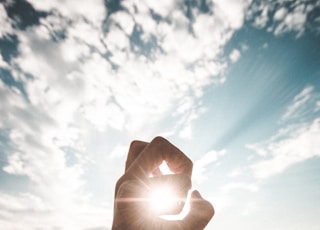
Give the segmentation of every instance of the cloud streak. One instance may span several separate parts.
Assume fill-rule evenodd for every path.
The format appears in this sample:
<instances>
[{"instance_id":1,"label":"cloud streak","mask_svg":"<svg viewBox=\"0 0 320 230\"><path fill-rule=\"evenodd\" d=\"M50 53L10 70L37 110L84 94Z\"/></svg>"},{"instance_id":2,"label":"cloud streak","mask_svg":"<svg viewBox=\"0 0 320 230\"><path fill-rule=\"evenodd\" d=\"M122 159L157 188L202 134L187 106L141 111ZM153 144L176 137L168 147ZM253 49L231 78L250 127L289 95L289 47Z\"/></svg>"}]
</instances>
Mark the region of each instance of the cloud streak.
<instances>
[{"instance_id":1,"label":"cloud streak","mask_svg":"<svg viewBox=\"0 0 320 230\"><path fill-rule=\"evenodd\" d=\"M294 97L291 103L287 108L281 118L281 122L295 121L295 124L285 123L286 124L285 128L281 128L276 134L269 139L260 143L246 146L264 158L253 164L251 167L255 177L262 179L266 179L270 177L281 173L291 166L309 159L320 156L320 145L319 141L320 135L320 119L316 109L316 99L319 95L312 86L307 86L299 93ZM309 116L313 114L314 119L309 120L309 122L302 122L304 119L306 107L306 103L313 105L309 106L311 113L306 114Z\"/></svg>"},{"instance_id":2,"label":"cloud streak","mask_svg":"<svg viewBox=\"0 0 320 230\"><path fill-rule=\"evenodd\" d=\"M264 149L268 152L268 156L270 156L270 159L263 160L253 165L252 169L256 177L264 179L283 172L290 166L314 157L319 157L320 155L319 149L320 149L319 139L320 137L320 119L315 119L312 123L294 131L290 136L278 141L269 143Z\"/></svg>"},{"instance_id":3,"label":"cloud streak","mask_svg":"<svg viewBox=\"0 0 320 230\"><path fill-rule=\"evenodd\" d=\"M195 181L200 184L204 182L204 181L208 179L206 175L208 167L218 160L221 157L226 154L226 150L222 150L218 151L212 150L205 154L199 159L194 162L193 179Z\"/></svg>"}]
</instances>

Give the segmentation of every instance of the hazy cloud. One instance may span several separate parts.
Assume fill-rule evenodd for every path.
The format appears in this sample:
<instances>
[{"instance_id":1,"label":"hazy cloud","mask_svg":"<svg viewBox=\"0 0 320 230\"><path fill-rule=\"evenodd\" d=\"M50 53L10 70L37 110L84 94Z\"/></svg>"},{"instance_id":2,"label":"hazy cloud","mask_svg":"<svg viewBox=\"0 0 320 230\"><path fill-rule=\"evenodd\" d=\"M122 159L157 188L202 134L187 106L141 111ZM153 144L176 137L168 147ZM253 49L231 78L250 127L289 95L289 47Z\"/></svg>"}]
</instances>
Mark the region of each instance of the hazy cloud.
<instances>
[{"instance_id":1,"label":"hazy cloud","mask_svg":"<svg viewBox=\"0 0 320 230\"><path fill-rule=\"evenodd\" d=\"M194 162L193 176L193 180L194 180L199 183L201 183L207 179L206 173L207 169L209 166L210 165L218 160L221 156L225 155L226 151L227 150L222 150L218 151L212 150L205 154L199 159Z\"/></svg>"},{"instance_id":2,"label":"hazy cloud","mask_svg":"<svg viewBox=\"0 0 320 230\"><path fill-rule=\"evenodd\" d=\"M317 101L316 103L316 107L315 111L319 111L320 109L320 101Z\"/></svg>"},{"instance_id":3,"label":"hazy cloud","mask_svg":"<svg viewBox=\"0 0 320 230\"><path fill-rule=\"evenodd\" d=\"M307 86L297 95L294 98L292 103L287 107L286 111L282 117L282 120L286 120L299 116L298 112L304 109L307 102L311 99L312 99L312 93L314 89L315 88L311 86Z\"/></svg>"},{"instance_id":4,"label":"hazy cloud","mask_svg":"<svg viewBox=\"0 0 320 230\"><path fill-rule=\"evenodd\" d=\"M320 119L318 118L313 121L311 125L307 125L296 130L287 137L281 140L275 141L272 142L263 147L268 153L269 159L262 160L252 165L252 169L254 174L257 178L268 178L271 176L281 173L286 169L292 165L320 155L319 148L320 150L320 145L319 141L320 135Z\"/></svg>"},{"instance_id":5,"label":"hazy cloud","mask_svg":"<svg viewBox=\"0 0 320 230\"><path fill-rule=\"evenodd\" d=\"M286 169L292 165L320 155L319 148L320 150L320 142L318 141L320 137L320 121L319 117L314 109L316 106L315 98L317 98L317 92L314 92L314 87L310 86L307 86L293 98L292 103L287 108L281 119L281 122L287 122L288 119L294 119L295 123L285 125L284 128L279 129L277 133L269 139L260 143L247 145L247 148L254 150L259 155L264 158L250 166L254 174L258 178L268 178L271 176L281 173ZM303 122L305 116L310 116L313 114L315 118L310 121L312 122ZM311 113L306 113L305 103L313 103L309 106L312 109L306 110Z\"/></svg>"},{"instance_id":6,"label":"hazy cloud","mask_svg":"<svg viewBox=\"0 0 320 230\"><path fill-rule=\"evenodd\" d=\"M227 193L233 190L240 190L238 189L246 190L250 192L256 192L260 189L259 188L256 184L254 184L243 182L234 182L225 185L221 188L222 192Z\"/></svg>"},{"instance_id":7,"label":"hazy cloud","mask_svg":"<svg viewBox=\"0 0 320 230\"><path fill-rule=\"evenodd\" d=\"M229 57L231 61L232 62L234 63L238 61L241 56L241 54L239 50L235 49L230 53Z\"/></svg>"}]
</instances>

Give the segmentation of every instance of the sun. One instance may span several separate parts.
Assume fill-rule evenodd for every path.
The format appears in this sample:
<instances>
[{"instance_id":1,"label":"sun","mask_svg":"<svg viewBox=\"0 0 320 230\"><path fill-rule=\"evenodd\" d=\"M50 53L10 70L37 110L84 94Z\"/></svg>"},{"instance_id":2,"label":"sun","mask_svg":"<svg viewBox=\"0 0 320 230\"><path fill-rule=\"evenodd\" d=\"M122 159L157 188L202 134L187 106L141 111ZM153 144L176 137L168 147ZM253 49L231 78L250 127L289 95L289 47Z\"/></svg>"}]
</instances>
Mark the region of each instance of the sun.
<instances>
[{"instance_id":1,"label":"sun","mask_svg":"<svg viewBox=\"0 0 320 230\"><path fill-rule=\"evenodd\" d=\"M153 212L158 213L169 213L174 209L177 204L177 200L176 195L173 190L173 189L168 186L158 186L154 188L153 188L149 195L150 203L150 207Z\"/></svg>"},{"instance_id":2,"label":"sun","mask_svg":"<svg viewBox=\"0 0 320 230\"><path fill-rule=\"evenodd\" d=\"M146 195L148 202L148 207L151 215L159 216L165 219L169 219L177 217L181 214L184 209L189 189L190 189L191 185L189 182L174 174L170 169L165 161L164 161L159 165L159 169L162 175L158 176L150 176L150 182L148 187L148 191Z\"/></svg>"}]
</instances>

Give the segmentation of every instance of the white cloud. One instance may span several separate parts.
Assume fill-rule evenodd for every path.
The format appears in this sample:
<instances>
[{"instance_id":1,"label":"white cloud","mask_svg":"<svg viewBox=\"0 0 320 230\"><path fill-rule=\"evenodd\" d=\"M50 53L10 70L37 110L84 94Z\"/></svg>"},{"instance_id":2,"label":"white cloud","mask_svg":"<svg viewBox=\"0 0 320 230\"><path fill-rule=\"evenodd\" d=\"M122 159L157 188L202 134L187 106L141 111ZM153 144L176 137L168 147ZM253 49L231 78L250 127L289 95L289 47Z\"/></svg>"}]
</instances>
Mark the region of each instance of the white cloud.
<instances>
[{"instance_id":1,"label":"white cloud","mask_svg":"<svg viewBox=\"0 0 320 230\"><path fill-rule=\"evenodd\" d=\"M165 51L174 55L178 58L181 63L192 63L200 58L200 56L203 52L203 44L200 38L199 40L189 35L188 28L186 24L181 27L175 28L175 25L171 25L168 30L163 40L162 45ZM179 12L174 15L177 17L173 18L178 22L182 20L187 21L186 17Z\"/></svg>"},{"instance_id":2,"label":"white cloud","mask_svg":"<svg viewBox=\"0 0 320 230\"><path fill-rule=\"evenodd\" d=\"M253 20L253 24L259 28L263 28L267 27L267 31L272 32L277 36L287 33L292 32L296 33L297 37L302 35L306 29L316 30L317 23L310 18L310 22L307 28L306 23L308 15L315 14L320 5L315 2L297 0L299 1L283 1L279 2L275 1L267 1L261 2L253 1L246 15L249 19Z\"/></svg>"},{"instance_id":3,"label":"white cloud","mask_svg":"<svg viewBox=\"0 0 320 230\"><path fill-rule=\"evenodd\" d=\"M228 174L228 177L235 178L233 177L238 177L242 175L243 175L243 173L242 169L238 168L237 168L233 170Z\"/></svg>"},{"instance_id":4,"label":"white cloud","mask_svg":"<svg viewBox=\"0 0 320 230\"><path fill-rule=\"evenodd\" d=\"M4 193L5 192L0 192L0 207L2 207L4 211L7 211L8 215L12 218L14 218L14 215L10 215L8 211L13 210L15 211L13 212L27 212L31 211L42 212L46 212L51 211L51 208L44 203L43 199L30 193L13 194L15 195Z\"/></svg>"},{"instance_id":5,"label":"white cloud","mask_svg":"<svg viewBox=\"0 0 320 230\"><path fill-rule=\"evenodd\" d=\"M275 135L268 139L259 143L246 145L246 147L256 152L261 157L262 158L250 166L256 178L265 179L277 174L284 172L290 166L314 157L320 157L320 119L317 113L317 101L318 95L313 86L307 86L293 98L292 102L287 108L281 118L281 122L282 126ZM314 117L307 120L303 118L311 116ZM288 124L288 120L293 121Z\"/></svg>"},{"instance_id":6,"label":"white cloud","mask_svg":"<svg viewBox=\"0 0 320 230\"><path fill-rule=\"evenodd\" d=\"M35 137L31 131L22 133L23 132L16 130L11 131L10 138L14 145L17 146L17 153L9 155L8 165L4 166L3 170L8 173L16 175L26 175L30 180L36 186L43 196L47 196L52 201L61 201L55 203L59 206L56 208L64 208L70 204L76 199L79 199L75 196L81 196L81 188L84 182L79 178L83 174L83 170L80 165L66 166L64 153L56 146L52 142L50 137L40 132L36 133L37 137ZM41 143L37 141L41 139ZM57 197L58 193L61 197ZM60 207L61 204L64 207Z\"/></svg>"},{"instance_id":7,"label":"white cloud","mask_svg":"<svg viewBox=\"0 0 320 230\"><path fill-rule=\"evenodd\" d=\"M307 86L297 95L294 98L292 103L288 106L286 111L282 117L282 120L287 120L291 118L296 116L297 112L311 99L312 93L314 89L312 86Z\"/></svg>"},{"instance_id":8,"label":"white cloud","mask_svg":"<svg viewBox=\"0 0 320 230\"><path fill-rule=\"evenodd\" d=\"M71 213L61 209L59 213L55 213L54 207L52 207L46 203L41 197L28 193L17 193L11 194L0 192L0 224L3 229L50 229L59 228L60 223L64 223L64 227L72 230L81 229L88 229L93 226L99 226L99 223L111 222L108 216L112 216L112 213L108 212L104 207L89 206L84 204L76 210ZM72 220L70 218L72 214ZM107 224L101 224L102 226Z\"/></svg>"},{"instance_id":9,"label":"white cloud","mask_svg":"<svg viewBox=\"0 0 320 230\"><path fill-rule=\"evenodd\" d=\"M106 12L105 7L102 0L98 0L84 1L80 3L76 0L61 1L57 0L45 0L41 1L33 0L28 0L33 6L36 10L43 11L56 11L60 13L65 17L73 19L75 18L79 18L83 17L93 23L101 23L105 16L106 16Z\"/></svg>"},{"instance_id":10,"label":"white cloud","mask_svg":"<svg viewBox=\"0 0 320 230\"><path fill-rule=\"evenodd\" d=\"M179 1L175 1L167 0L159 1L147 0L146 3L146 4L149 8L153 10L157 13L164 17L168 16L176 7L175 7Z\"/></svg>"},{"instance_id":11,"label":"white cloud","mask_svg":"<svg viewBox=\"0 0 320 230\"><path fill-rule=\"evenodd\" d=\"M110 20L114 21L115 23L119 24L119 25L124 32L129 36L133 31L134 26L135 22L134 23L133 18L130 14L120 11L121 12L117 12L111 15Z\"/></svg>"},{"instance_id":12,"label":"white cloud","mask_svg":"<svg viewBox=\"0 0 320 230\"><path fill-rule=\"evenodd\" d=\"M232 63L234 63L238 61L241 56L240 51L236 49L235 49L230 53L229 57Z\"/></svg>"},{"instance_id":13,"label":"white cloud","mask_svg":"<svg viewBox=\"0 0 320 230\"><path fill-rule=\"evenodd\" d=\"M260 27L258 28L262 28L265 27L269 19L268 12L269 8L268 6L264 6L261 13L258 17L256 17L254 22L255 26Z\"/></svg>"},{"instance_id":14,"label":"white cloud","mask_svg":"<svg viewBox=\"0 0 320 230\"><path fill-rule=\"evenodd\" d=\"M78 57L78 60L81 60L81 56L88 57L86 56L90 55L89 49L95 49L99 52L102 53L106 52L105 46L102 42L103 35L99 24L91 24L84 20L80 19L74 21L71 25L67 25L67 27L59 28L59 26L64 26L64 23L67 23L67 19L52 15L48 20L47 18L42 20L42 24L46 25L52 23L51 27L52 32L61 30L62 29L66 30L67 37L65 41L61 43L68 42L70 43L62 47L62 52L64 52L64 49L68 49L69 52L76 52L83 55Z\"/></svg>"},{"instance_id":15,"label":"white cloud","mask_svg":"<svg viewBox=\"0 0 320 230\"><path fill-rule=\"evenodd\" d=\"M274 31L274 34L277 35L287 32L291 31L295 31L298 32L298 36L299 36L304 32L307 15L305 11L303 6L299 7L298 7L291 13L289 13L285 16L283 21L278 25Z\"/></svg>"},{"instance_id":16,"label":"white cloud","mask_svg":"<svg viewBox=\"0 0 320 230\"><path fill-rule=\"evenodd\" d=\"M117 145L112 151L109 156L111 158L121 158L126 156L128 152L128 145Z\"/></svg>"},{"instance_id":17,"label":"white cloud","mask_svg":"<svg viewBox=\"0 0 320 230\"><path fill-rule=\"evenodd\" d=\"M254 144L247 144L245 147L254 151L259 155L262 156L266 156L268 154L266 150L262 148L261 148L258 146Z\"/></svg>"},{"instance_id":18,"label":"white cloud","mask_svg":"<svg viewBox=\"0 0 320 230\"><path fill-rule=\"evenodd\" d=\"M9 66L7 62L3 60L3 58L1 54L0 55L0 68L7 69Z\"/></svg>"},{"instance_id":19,"label":"white cloud","mask_svg":"<svg viewBox=\"0 0 320 230\"><path fill-rule=\"evenodd\" d=\"M242 182L232 182L234 183L229 183L223 186L221 189L223 193L227 193L232 191L233 190L238 190L240 189L245 190L251 192L257 192L259 190L259 186L258 188L257 184Z\"/></svg>"},{"instance_id":20,"label":"white cloud","mask_svg":"<svg viewBox=\"0 0 320 230\"><path fill-rule=\"evenodd\" d=\"M12 33L13 31L11 24L11 20L9 19L6 11L3 4L0 4L0 25L1 23L0 32L0 38L2 38L6 36L8 34Z\"/></svg>"},{"instance_id":21,"label":"white cloud","mask_svg":"<svg viewBox=\"0 0 320 230\"><path fill-rule=\"evenodd\" d=\"M274 17L275 20L280 20L284 19L284 18L287 13L287 9L284 7L283 7L279 9L275 12Z\"/></svg>"},{"instance_id":22,"label":"white cloud","mask_svg":"<svg viewBox=\"0 0 320 230\"><path fill-rule=\"evenodd\" d=\"M193 176L193 180L199 183L201 183L207 179L207 177L205 174L208 166L214 162L215 162L222 156L227 152L224 150L217 151L213 150L211 151L210 151L204 155L198 160L197 159L194 163Z\"/></svg>"},{"instance_id":23,"label":"white cloud","mask_svg":"<svg viewBox=\"0 0 320 230\"><path fill-rule=\"evenodd\" d=\"M316 107L315 111L319 111L320 109L320 101L317 101L316 103Z\"/></svg>"},{"instance_id":24,"label":"white cloud","mask_svg":"<svg viewBox=\"0 0 320 230\"><path fill-rule=\"evenodd\" d=\"M4 167L3 168L4 171L11 174L22 175L24 174L25 161L22 159L20 158L22 157L20 153L16 152L16 153L11 154L8 160L8 165Z\"/></svg>"},{"instance_id":25,"label":"white cloud","mask_svg":"<svg viewBox=\"0 0 320 230\"><path fill-rule=\"evenodd\" d=\"M220 14L221 20L223 17L224 21L229 25L231 29L238 29L243 25L245 14L246 9L249 5L251 2L251 0L239 0L241 1L235 0L215 0L213 1L217 8L217 13Z\"/></svg>"},{"instance_id":26,"label":"white cloud","mask_svg":"<svg viewBox=\"0 0 320 230\"><path fill-rule=\"evenodd\" d=\"M81 204L87 196L83 189L84 182L81 178L83 171L82 165L77 164L67 166L64 152L60 149L60 145L67 144L71 147L78 146L78 133L77 129L65 129L68 125L69 119L65 124L65 118L61 119L50 115L58 114L55 106L56 100L51 103L46 103L48 99L45 93L47 92L46 87L42 88L38 84L41 80L29 81L26 88L30 97L29 89L42 89L32 93L43 93L37 95L37 99L31 100L30 104L16 88L9 88L0 81L0 93L2 100L0 109L1 119L1 128L8 129L10 142L15 153L8 152L8 163L2 168L4 172L15 175L23 175L27 177L34 191L42 196L45 203L53 209L48 218L52 218L60 213L76 210L76 206ZM21 219L21 224L26 224L29 220L29 216L32 220L36 216L29 213L26 218ZM33 225L29 224L28 227L32 228ZM30 87L30 84L37 87ZM40 222L38 226L43 226ZM54 98L59 97L57 94ZM68 103L63 105L68 106ZM46 222L46 219L41 220Z\"/></svg>"},{"instance_id":27,"label":"white cloud","mask_svg":"<svg viewBox=\"0 0 320 230\"><path fill-rule=\"evenodd\" d=\"M229 207L230 209L235 203L236 202L233 196L228 195L224 194L218 194L212 197L209 197L208 200L210 202L214 205L214 208L216 213L221 213L224 211L229 211Z\"/></svg>"},{"instance_id":28,"label":"white cloud","mask_svg":"<svg viewBox=\"0 0 320 230\"><path fill-rule=\"evenodd\" d=\"M254 202L251 202L247 203L243 209L242 213L240 213L244 216L248 216L251 215L251 214L256 212L256 204Z\"/></svg>"},{"instance_id":29,"label":"white cloud","mask_svg":"<svg viewBox=\"0 0 320 230\"><path fill-rule=\"evenodd\" d=\"M105 41L108 46L108 47L112 53L116 53L118 50L129 49L129 39L127 35L119 28L118 27L109 28L112 30L106 35Z\"/></svg>"},{"instance_id":30,"label":"white cloud","mask_svg":"<svg viewBox=\"0 0 320 230\"><path fill-rule=\"evenodd\" d=\"M18 121L20 120L15 118L15 113L19 116L22 114L18 113L25 108L25 103L20 92L14 88L10 88L6 87L4 83L0 80L0 91L1 103L0 112L1 116L0 125L1 128L6 127L10 127L14 126L17 122L21 127L25 126Z\"/></svg>"},{"instance_id":31,"label":"white cloud","mask_svg":"<svg viewBox=\"0 0 320 230\"><path fill-rule=\"evenodd\" d=\"M292 165L320 155L320 141L319 143L320 135L320 119L318 118L313 121L311 125L305 125L291 133L289 137L275 141L269 143L262 147L264 151L268 151L268 158L260 161L251 166L254 174L257 178L267 178L274 175L281 173L286 169Z\"/></svg>"},{"instance_id":32,"label":"white cloud","mask_svg":"<svg viewBox=\"0 0 320 230\"><path fill-rule=\"evenodd\" d=\"M60 47L63 58L66 62L74 62L80 59L80 58L88 56L90 53L89 47L87 45L77 42L76 40L69 37L69 38L62 42Z\"/></svg>"},{"instance_id":33,"label":"white cloud","mask_svg":"<svg viewBox=\"0 0 320 230\"><path fill-rule=\"evenodd\" d=\"M184 139L190 139L188 140L192 139L192 129L191 125L186 125L188 126L183 127L179 134L180 137Z\"/></svg>"}]
</instances>

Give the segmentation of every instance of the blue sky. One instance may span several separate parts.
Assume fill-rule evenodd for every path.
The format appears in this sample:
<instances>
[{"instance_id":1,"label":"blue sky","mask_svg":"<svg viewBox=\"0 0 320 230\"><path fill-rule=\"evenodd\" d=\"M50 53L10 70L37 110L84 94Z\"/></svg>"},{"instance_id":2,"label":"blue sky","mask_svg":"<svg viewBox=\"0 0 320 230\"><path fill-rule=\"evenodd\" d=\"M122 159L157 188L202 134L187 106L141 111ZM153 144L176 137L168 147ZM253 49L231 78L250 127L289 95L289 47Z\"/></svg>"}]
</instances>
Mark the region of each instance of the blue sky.
<instances>
[{"instance_id":1,"label":"blue sky","mask_svg":"<svg viewBox=\"0 0 320 230\"><path fill-rule=\"evenodd\" d=\"M239 0L185 1L156 0L115 1L60 1L12 0L0 2L0 148L0 229L67 229L100 230L111 229L114 184L122 173L129 144L134 139L149 141L155 136L162 135L183 150L194 162L193 187L200 190L216 209L216 214L206 229L301 229L318 230L320 207L320 34L320 1L261 1Z\"/></svg>"}]
</instances>

